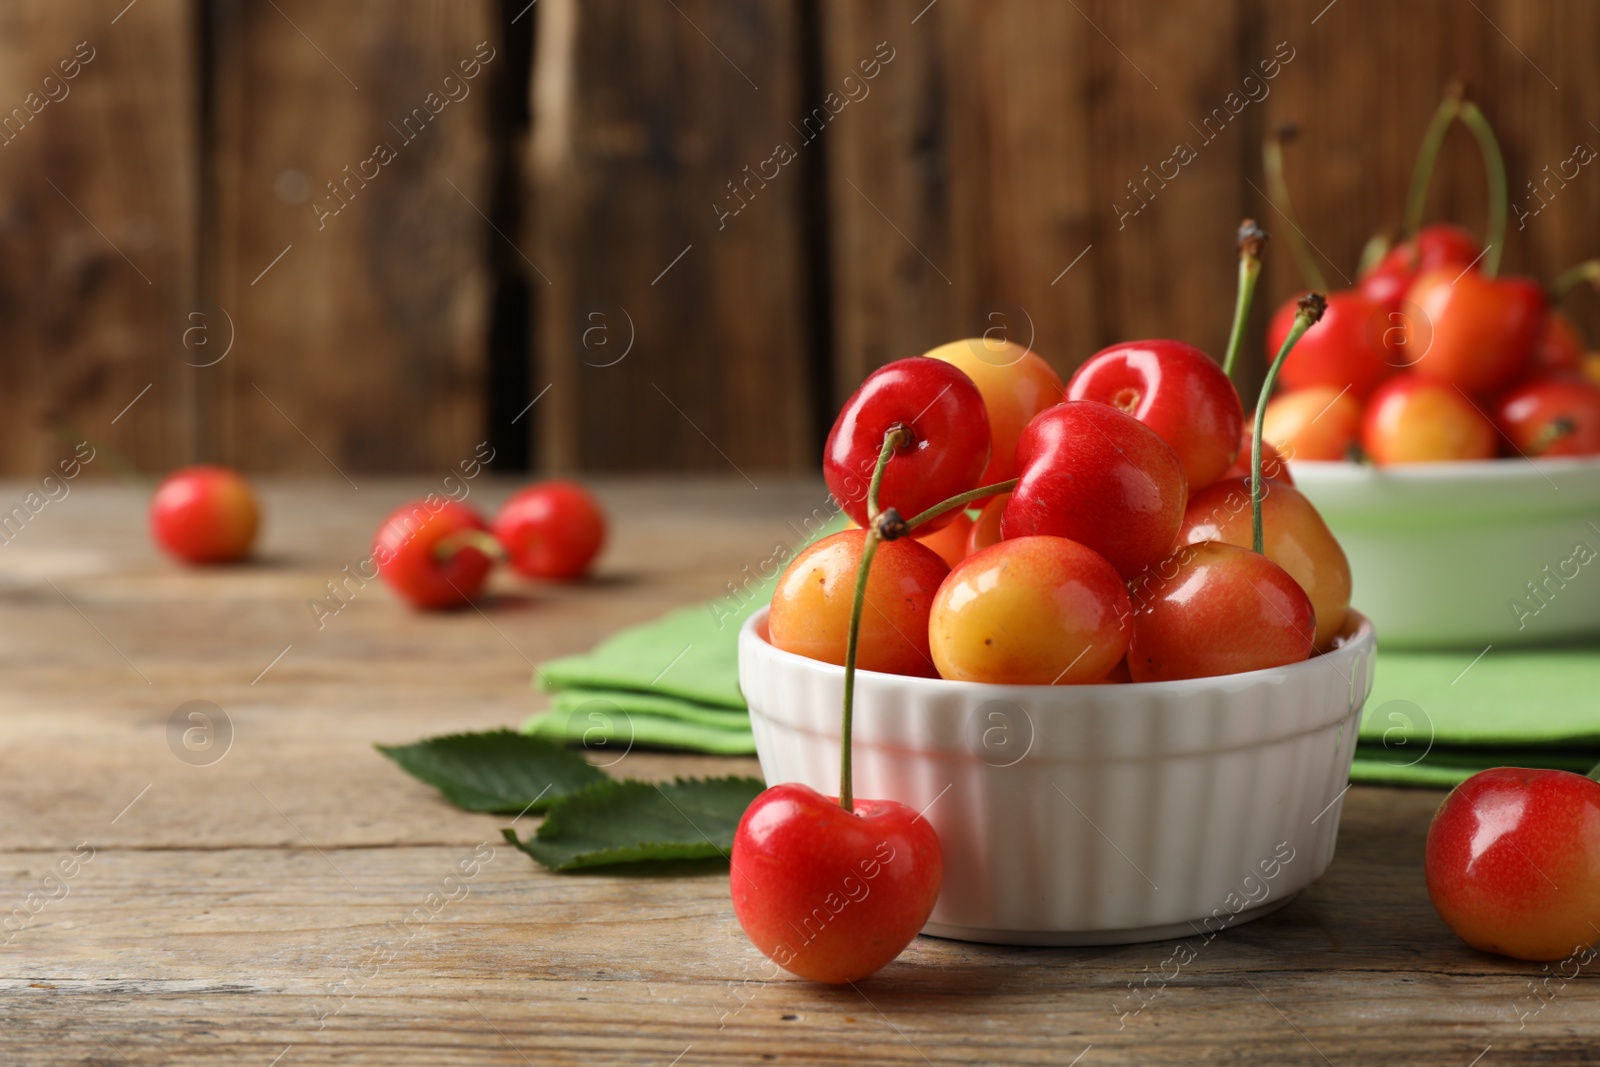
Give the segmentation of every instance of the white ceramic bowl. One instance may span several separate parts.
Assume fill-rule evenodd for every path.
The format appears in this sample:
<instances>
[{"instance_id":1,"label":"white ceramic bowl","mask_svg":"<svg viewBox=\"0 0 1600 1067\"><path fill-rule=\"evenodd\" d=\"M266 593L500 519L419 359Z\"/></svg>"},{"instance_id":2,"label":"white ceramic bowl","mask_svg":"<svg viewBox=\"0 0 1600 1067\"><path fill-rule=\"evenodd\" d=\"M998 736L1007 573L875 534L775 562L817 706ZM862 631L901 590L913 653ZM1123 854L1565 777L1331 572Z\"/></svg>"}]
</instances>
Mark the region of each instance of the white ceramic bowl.
<instances>
[{"instance_id":1,"label":"white ceramic bowl","mask_svg":"<svg viewBox=\"0 0 1600 1067\"><path fill-rule=\"evenodd\" d=\"M1578 457L1411 465L1382 468L1342 462L1290 462L1295 483L1319 510L1349 557L1354 581L1353 598L1371 618L1386 647L1462 647L1538 643L1600 634L1600 457Z\"/></svg>"},{"instance_id":2,"label":"white ceramic bowl","mask_svg":"<svg viewBox=\"0 0 1600 1067\"><path fill-rule=\"evenodd\" d=\"M1154 940L1221 929L1275 910L1322 873L1331 860L1363 702L1371 688L1374 642L1372 625L1352 611L1346 637L1335 650L1290 667L1182 682L1080 686L1003 686L857 672L853 783L857 796L897 800L923 811L939 835L946 863L943 887L925 933L968 940L1031 945L1110 944ZM843 668L780 651L767 642L765 609L746 622L740 634L738 666L766 782L799 782L836 796Z\"/></svg>"}]
</instances>

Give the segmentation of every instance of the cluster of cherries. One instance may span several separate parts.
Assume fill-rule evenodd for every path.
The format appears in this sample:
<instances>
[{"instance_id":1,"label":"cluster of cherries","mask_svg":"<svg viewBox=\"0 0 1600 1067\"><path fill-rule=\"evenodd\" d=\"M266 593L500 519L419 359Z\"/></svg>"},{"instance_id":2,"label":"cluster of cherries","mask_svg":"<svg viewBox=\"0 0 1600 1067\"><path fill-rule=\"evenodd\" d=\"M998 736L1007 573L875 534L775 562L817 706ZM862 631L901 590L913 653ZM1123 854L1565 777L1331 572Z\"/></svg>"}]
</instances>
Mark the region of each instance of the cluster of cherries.
<instances>
[{"instance_id":1,"label":"cluster of cherries","mask_svg":"<svg viewBox=\"0 0 1600 1067\"><path fill-rule=\"evenodd\" d=\"M1547 287L1531 277L1496 277L1505 228L1505 174L1497 142L1481 112L1455 90L1448 94L1425 137L1404 228L1414 235L1371 260L1353 288L1328 293L1324 318L1305 335L1281 370L1282 392L1266 406L1264 438L1279 451L1300 460L1365 458L1379 465L1491 459L1497 456L1570 456L1600 454L1600 356L1589 355L1572 320L1552 305L1576 283L1600 277L1600 263L1579 264ZM1447 128L1458 119L1478 138L1490 175L1491 221L1486 245L1456 224L1418 226L1436 153ZM1268 328L1268 351L1275 351L1290 330L1296 311L1293 299L1279 309ZM1322 288L1314 260L1307 253L1301 263L1312 288Z\"/></svg>"},{"instance_id":2,"label":"cluster of cherries","mask_svg":"<svg viewBox=\"0 0 1600 1067\"><path fill-rule=\"evenodd\" d=\"M482 589L495 562L503 560L525 578L571 581L586 574L605 542L606 519L598 503L584 488L569 481L553 480L525 487L511 497L488 524L472 507L437 495L402 505L385 520L375 538L371 561L395 592L414 607L427 610L463 606ZM201 465L177 470L160 484L149 507L152 536L165 551L184 562L199 564L237 562L250 554L262 512L252 485L239 472L223 466Z\"/></svg>"}]
</instances>

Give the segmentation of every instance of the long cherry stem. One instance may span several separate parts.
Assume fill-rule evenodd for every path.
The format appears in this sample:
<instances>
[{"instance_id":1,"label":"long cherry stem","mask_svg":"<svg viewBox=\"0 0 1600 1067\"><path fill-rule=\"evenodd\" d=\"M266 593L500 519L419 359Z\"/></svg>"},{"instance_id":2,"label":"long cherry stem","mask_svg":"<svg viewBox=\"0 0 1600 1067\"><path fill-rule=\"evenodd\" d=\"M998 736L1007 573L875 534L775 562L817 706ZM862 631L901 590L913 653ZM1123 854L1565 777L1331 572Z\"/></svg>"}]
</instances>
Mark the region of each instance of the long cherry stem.
<instances>
[{"instance_id":1,"label":"long cherry stem","mask_svg":"<svg viewBox=\"0 0 1600 1067\"><path fill-rule=\"evenodd\" d=\"M1421 140L1406 203L1401 232L1401 239L1412 238L1421 228L1427 197L1438 156L1448 129L1459 113L1461 106L1462 88L1459 83L1452 83L1447 89Z\"/></svg>"},{"instance_id":2,"label":"long cherry stem","mask_svg":"<svg viewBox=\"0 0 1600 1067\"><path fill-rule=\"evenodd\" d=\"M1018 485L1018 479L1014 478L1002 482L980 487L965 493L955 495L929 508L905 522L907 529L914 529L939 516L957 507L977 500L1011 491Z\"/></svg>"},{"instance_id":3,"label":"long cherry stem","mask_svg":"<svg viewBox=\"0 0 1600 1067\"><path fill-rule=\"evenodd\" d=\"M1305 284L1317 291L1328 291L1328 284L1312 252L1307 239L1296 221L1283 168L1283 145L1295 136L1297 130L1292 125L1279 128L1263 142L1263 163L1269 194L1275 206L1289 223L1292 233L1289 244Z\"/></svg>"},{"instance_id":4,"label":"long cherry stem","mask_svg":"<svg viewBox=\"0 0 1600 1067\"><path fill-rule=\"evenodd\" d=\"M1484 161L1488 190L1489 209L1483 261L1483 272L1490 277L1496 276L1504 244L1508 211L1508 186L1504 159L1498 141L1489 122L1474 102L1468 100L1461 103L1458 116L1476 138Z\"/></svg>"},{"instance_id":5,"label":"long cherry stem","mask_svg":"<svg viewBox=\"0 0 1600 1067\"><path fill-rule=\"evenodd\" d=\"M1224 374L1231 379L1242 345L1254 293L1261 269L1261 255L1268 236L1251 218L1245 218L1238 229L1239 258L1236 305L1223 365Z\"/></svg>"},{"instance_id":6,"label":"long cherry stem","mask_svg":"<svg viewBox=\"0 0 1600 1067\"><path fill-rule=\"evenodd\" d=\"M1580 263L1564 271L1554 279L1550 287L1551 296L1558 300L1582 282L1587 281L1600 290L1600 259L1592 259Z\"/></svg>"},{"instance_id":7,"label":"long cherry stem","mask_svg":"<svg viewBox=\"0 0 1600 1067\"><path fill-rule=\"evenodd\" d=\"M888 462L895 452L909 444L912 438L912 431L904 423L894 423L886 430L883 445L869 484L867 500L867 511L869 523L879 512L879 497L882 479Z\"/></svg>"},{"instance_id":8,"label":"long cherry stem","mask_svg":"<svg viewBox=\"0 0 1600 1067\"><path fill-rule=\"evenodd\" d=\"M1297 313L1286 339L1267 371L1255 413L1252 444L1251 471L1252 523L1253 549L1258 554L1264 552L1264 532L1262 512L1262 446L1265 412L1279 372L1288 355L1302 335L1321 318L1326 308L1326 301L1322 295L1312 292L1299 299Z\"/></svg>"}]
</instances>

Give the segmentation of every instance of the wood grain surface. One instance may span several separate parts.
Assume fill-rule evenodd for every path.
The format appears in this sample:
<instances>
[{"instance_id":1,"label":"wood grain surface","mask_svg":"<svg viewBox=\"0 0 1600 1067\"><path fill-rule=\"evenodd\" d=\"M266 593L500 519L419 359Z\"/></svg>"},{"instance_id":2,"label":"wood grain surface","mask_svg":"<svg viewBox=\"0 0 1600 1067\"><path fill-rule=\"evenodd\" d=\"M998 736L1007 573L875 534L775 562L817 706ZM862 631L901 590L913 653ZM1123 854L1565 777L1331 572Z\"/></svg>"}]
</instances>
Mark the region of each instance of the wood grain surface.
<instances>
[{"instance_id":1,"label":"wood grain surface","mask_svg":"<svg viewBox=\"0 0 1600 1067\"><path fill-rule=\"evenodd\" d=\"M26 916L0 934L0 1060L8 1064L643 1064L1353 1064L1589 1064L1600 1033L1600 1000L1590 972L1566 984L1538 968L1469 951L1434 916L1423 885L1420 848L1439 793L1354 787L1345 799L1338 854L1327 874L1281 911L1214 939L1091 949L1017 949L919 938L897 963L854 988L821 988L773 971L737 930L727 899L727 873L710 864L669 877L650 873L551 875L499 841L506 818L462 813L376 755L371 743L515 723L542 702L528 690L531 661L585 648L615 628L712 595L822 501L819 484L779 481L754 490L737 478L716 482L600 483L616 536L593 583L553 589L498 579L482 611L423 616L404 611L379 584L353 589L320 631L305 602L366 553L369 534L390 506L436 487L422 482L269 484L268 523L260 562L213 571L182 570L154 554L144 535L141 490L85 484L44 510L0 556L0 914ZM179 760L168 733L177 707L211 700L232 732L225 754L204 766ZM757 771L754 761L632 752L611 772L644 777ZM492 507L511 486L474 481L471 501ZM1196 957L1177 971L1169 962L1184 943Z\"/></svg>"}]
</instances>

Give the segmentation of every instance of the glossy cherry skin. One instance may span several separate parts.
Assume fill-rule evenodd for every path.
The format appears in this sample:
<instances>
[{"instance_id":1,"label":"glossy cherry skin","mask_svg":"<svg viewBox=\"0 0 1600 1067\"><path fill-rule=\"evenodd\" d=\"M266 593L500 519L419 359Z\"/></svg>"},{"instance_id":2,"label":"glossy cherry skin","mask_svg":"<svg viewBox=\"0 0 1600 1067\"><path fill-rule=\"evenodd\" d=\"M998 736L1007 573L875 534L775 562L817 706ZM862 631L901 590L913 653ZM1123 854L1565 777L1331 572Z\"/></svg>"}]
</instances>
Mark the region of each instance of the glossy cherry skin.
<instances>
[{"instance_id":1,"label":"glossy cherry skin","mask_svg":"<svg viewBox=\"0 0 1600 1067\"><path fill-rule=\"evenodd\" d=\"M1263 526L1265 555L1295 579L1309 596L1316 619L1315 646L1325 652L1343 630L1351 594L1351 571L1344 551L1311 502L1295 486L1269 479L1263 482ZM1252 514L1249 481L1244 479L1220 482L1190 500L1177 544L1220 541L1246 548L1253 546Z\"/></svg>"},{"instance_id":2,"label":"glossy cherry skin","mask_svg":"<svg viewBox=\"0 0 1600 1067\"><path fill-rule=\"evenodd\" d=\"M982 396L970 377L949 362L918 357L894 361L871 374L843 406L824 446L823 473L830 492L857 525L866 525L868 487L888 430L897 423L911 428L914 440L888 460L882 480L879 503L882 508L894 507L905 520L952 496L977 488L990 457L990 430ZM920 528L928 533L954 519L951 511Z\"/></svg>"},{"instance_id":3,"label":"glossy cherry skin","mask_svg":"<svg viewBox=\"0 0 1600 1067\"><path fill-rule=\"evenodd\" d=\"M1415 238L1402 242L1389 250L1376 266L1359 280L1358 285L1365 296L1381 305L1398 306L1419 274L1438 269L1451 269L1457 274L1482 259L1482 249L1475 235L1457 225L1437 223L1423 227Z\"/></svg>"},{"instance_id":4,"label":"glossy cherry skin","mask_svg":"<svg viewBox=\"0 0 1600 1067\"><path fill-rule=\"evenodd\" d=\"M1404 345L1409 335L1389 319L1392 313L1352 289L1328 293L1326 309L1321 319L1302 335L1280 369L1279 387L1287 392L1325 385L1337 391L1348 388L1357 400L1365 399L1405 361ZM1298 312L1298 296L1279 306L1267 328L1267 360L1275 359L1289 333Z\"/></svg>"},{"instance_id":5,"label":"glossy cherry skin","mask_svg":"<svg viewBox=\"0 0 1600 1067\"><path fill-rule=\"evenodd\" d=\"M1062 537L1032 536L1005 540L963 560L938 589L929 623L930 647L941 677L956 680L1021 685L1077 684L1099 682L1121 661L1128 648L1130 607L1123 581L1111 565L1091 549Z\"/></svg>"},{"instance_id":6,"label":"glossy cherry skin","mask_svg":"<svg viewBox=\"0 0 1600 1067\"><path fill-rule=\"evenodd\" d=\"M1005 539L1042 534L1072 539L1103 555L1126 579L1169 552L1183 515L1187 489L1183 468L1175 451L1145 424L1111 406L1094 402L1067 402L1045 410L1027 426L1018 444L1020 481L1002 515L1001 529Z\"/></svg>"},{"instance_id":7,"label":"glossy cherry skin","mask_svg":"<svg viewBox=\"0 0 1600 1067\"><path fill-rule=\"evenodd\" d=\"M1268 440L1264 440L1262 451L1263 477L1277 479L1292 485L1293 479L1291 470L1283 454ZM1240 452L1234 463L1224 475L1224 479L1247 478L1251 475L1253 428L1248 421L1242 431Z\"/></svg>"},{"instance_id":8,"label":"glossy cherry skin","mask_svg":"<svg viewBox=\"0 0 1600 1067\"><path fill-rule=\"evenodd\" d=\"M585 575L604 544L607 520L597 501L578 484L557 480L526 487L511 497L496 514L491 530L507 551L509 565L526 577L565 580Z\"/></svg>"},{"instance_id":9,"label":"glossy cherry skin","mask_svg":"<svg viewBox=\"0 0 1600 1067\"><path fill-rule=\"evenodd\" d=\"M1280 394L1269 401L1263 423L1263 439L1281 454L1296 460L1326 461L1347 459L1360 437L1363 415L1360 404L1349 390L1342 390L1329 386L1315 386Z\"/></svg>"},{"instance_id":10,"label":"glossy cherry skin","mask_svg":"<svg viewBox=\"0 0 1600 1067\"><path fill-rule=\"evenodd\" d=\"M1600 783L1570 772L1544 769L1498 768L1482 771L1455 788L1444 800L1430 825L1425 854L1427 888L1436 911L1458 936L1477 949L1528 960L1560 960L1600 939Z\"/></svg>"},{"instance_id":11,"label":"glossy cherry skin","mask_svg":"<svg viewBox=\"0 0 1600 1067\"><path fill-rule=\"evenodd\" d=\"M1519 453L1529 456L1595 455L1600 452L1600 388L1576 375L1532 379L1514 388L1500 399L1495 414L1498 427Z\"/></svg>"},{"instance_id":12,"label":"glossy cherry skin","mask_svg":"<svg viewBox=\"0 0 1600 1067\"><path fill-rule=\"evenodd\" d=\"M936 590L949 572L949 567L935 552L909 537L879 544L869 575L858 643L857 662L858 669L913 676L934 676L935 670L928 646L928 619ZM849 623L857 572L866 534L855 528L826 537L805 548L786 568L775 587L768 622L771 644L785 651L841 666L845 663Z\"/></svg>"},{"instance_id":13,"label":"glossy cherry skin","mask_svg":"<svg viewBox=\"0 0 1600 1067\"><path fill-rule=\"evenodd\" d=\"M987 485L1010 479L1016 475L1015 450L1022 431L1037 413L1061 400L1064 385L1055 370L1038 354L1012 342L977 337L943 345L925 353L925 357L941 360L959 368L973 381L983 398L993 443L988 465L976 485Z\"/></svg>"},{"instance_id":14,"label":"glossy cherry skin","mask_svg":"<svg viewBox=\"0 0 1600 1067\"><path fill-rule=\"evenodd\" d=\"M986 500L968 535L965 555L969 556L1002 540L1001 522L1004 511L1011 498L1011 493L1004 493Z\"/></svg>"},{"instance_id":15,"label":"glossy cherry skin","mask_svg":"<svg viewBox=\"0 0 1600 1067\"><path fill-rule=\"evenodd\" d=\"M489 529L477 512L463 504L435 496L401 505L384 521L375 538L372 557L382 577L396 593L416 608L430 610L457 607L467 604L484 585L494 561L479 548L468 544L441 544L446 538L464 531L480 531L487 538Z\"/></svg>"},{"instance_id":16,"label":"glossy cherry skin","mask_svg":"<svg viewBox=\"0 0 1600 1067\"><path fill-rule=\"evenodd\" d=\"M168 476L158 487L150 505L149 518L152 535L159 546L177 559L198 564L233 562L247 557L259 525L260 510L251 484L238 472L222 466L201 465L181 469Z\"/></svg>"},{"instance_id":17,"label":"glossy cherry skin","mask_svg":"<svg viewBox=\"0 0 1600 1067\"><path fill-rule=\"evenodd\" d=\"M1121 342L1097 352L1076 371L1067 388L1068 401L1095 401L1115 407L1150 427L1177 452L1191 492L1218 480L1236 459L1244 413L1234 386L1217 363L1197 347L1173 339Z\"/></svg>"},{"instance_id":18,"label":"glossy cherry skin","mask_svg":"<svg viewBox=\"0 0 1600 1067\"><path fill-rule=\"evenodd\" d=\"M916 936L930 915L942 887L943 861L939 840L931 825L912 808L893 801L855 799L853 813L804 784L788 783L767 788L746 810L735 833L730 862L730 888L735 915L755 946L781 967L804 978L831 984L854 982L871 975L895 959Z\"/></svg>"},{"instance_id":19,"label":"glossy cherry skin","mask_svg":"<svg viewBox=\"0 0 1600 1067\"><path fill-rule=\"evenodd\" d=\"M1519 376L1529 364L1545 325L1546 299L1543 288L1529 278L1490 278L1475 271L1456 273L1446 269L1421 275L1406 298L1417 309L1429 334L1424 351L1411 366L1416 373L1452 383L1471 393L1488 393L1502 388Z\"/></svg>"},{"instance_id":20,"label":"glossy cherry skin","mask_svg":"<svg viewBox=\"0 0 1600 1067\"><path fill-rule=\"evenodd\" d=\"M1495 427L1471 399L1456 385L1415 374L1397 376L1373 397L1365 413L1361 437L1363 450L1376 465L1455 461L1493 458L1496 451L1498 435Z\"/></svg>"},{"instance_id":21,"label":"glossy cherry skin","mask_svg":"<svg viewBox=\"0 0 1600 1067\"><path fill-rule=\"evenodd\" d=\"M1532 364L1535 372L1552 373L1577 372L1581 370L1585 351L1584 343L1573 321L1559 310L1551 309L1547 315L1538 341L1535 346Z\"/></svg>"},{"instance_id":22,"label":"glossy cherry skin","mask_svg":"<svg viewBox=\"0 0 1600 1067\"><path fill-rule=\"evenodd\" d=\"M1302 587L1285 571L1266 557L1247 549L1217 541L1182 546L1132 584L1134 609L1127 661L1134 682L1165 681L1230 674L1276 667L1305 660L1313 650L1316 626L1314 608Z\"/></svg>"},{"instance_id":23,"label":"glossy cherry skin","mask_svg":"<svg viewBox=\"0 0 1600 1067\"><path fill-rule=\"evenodd\" d=\"M931 534L915 538L918 542L932 550L949 566L953 567L966 556L969 536L975 521L964 511L958 509L955 518L946 525Z\"/></svg>"}]
</instances>

